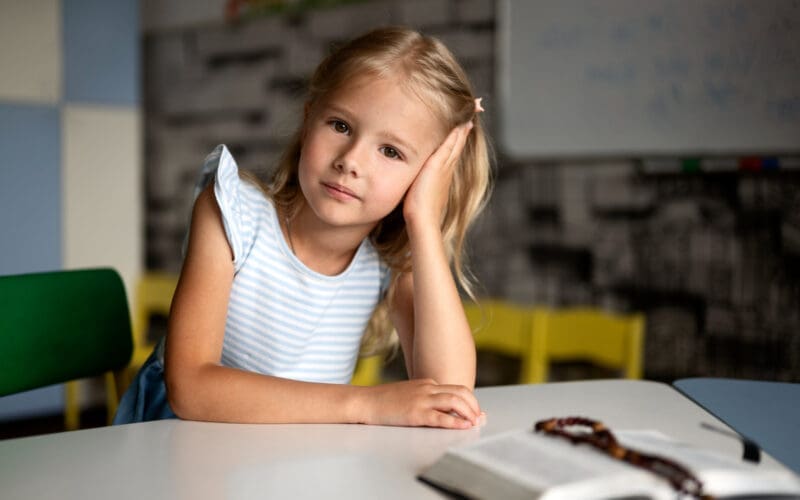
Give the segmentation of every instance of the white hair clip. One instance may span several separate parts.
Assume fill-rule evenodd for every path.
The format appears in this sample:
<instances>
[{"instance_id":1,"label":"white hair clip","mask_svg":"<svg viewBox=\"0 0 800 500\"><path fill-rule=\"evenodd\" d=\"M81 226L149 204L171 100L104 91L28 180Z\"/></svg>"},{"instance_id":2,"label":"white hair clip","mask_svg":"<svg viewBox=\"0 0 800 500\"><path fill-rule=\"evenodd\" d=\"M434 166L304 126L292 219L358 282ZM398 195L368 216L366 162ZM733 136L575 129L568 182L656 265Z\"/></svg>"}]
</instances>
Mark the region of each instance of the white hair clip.
<instances>
[{"instance_id":1,"label":"white hair clip","mask_svg":"<svg viewBox=\"0 0 800 500\"><path fill-rule=\"evenodd\" d=\"M483 112L485 111L483 107L481 105L482 98L476 98L475 101L475 113Z\"/></svg>"}]
</instances>

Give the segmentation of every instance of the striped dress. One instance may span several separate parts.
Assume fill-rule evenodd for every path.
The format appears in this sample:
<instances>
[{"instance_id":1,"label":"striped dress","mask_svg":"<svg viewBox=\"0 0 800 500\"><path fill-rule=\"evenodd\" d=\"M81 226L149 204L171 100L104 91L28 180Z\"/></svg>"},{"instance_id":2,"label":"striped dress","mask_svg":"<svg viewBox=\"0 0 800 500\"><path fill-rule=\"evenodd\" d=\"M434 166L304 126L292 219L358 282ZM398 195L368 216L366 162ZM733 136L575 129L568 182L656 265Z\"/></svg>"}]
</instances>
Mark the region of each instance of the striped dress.
<instances>
[{"instance_id":1,"label":"striped dress","mask_svg":"<svg viewBox=\"0 0 800 500\"><path fill-rule=\"evenodd\" d=\"M223 365L296 380L335 383L350 383L365 326L388 283L389 273L368 239L362 242L349 266L340 274L333 276L323 275L308 268L294 255L283 236L275 207L260 189L239 177L237 165L226 147L220 144L206 160L204 171L215 179L214 191L221 213L226 235L233 251L235 272L227 315L221 361Z\"/></svg>"}]
</instances>

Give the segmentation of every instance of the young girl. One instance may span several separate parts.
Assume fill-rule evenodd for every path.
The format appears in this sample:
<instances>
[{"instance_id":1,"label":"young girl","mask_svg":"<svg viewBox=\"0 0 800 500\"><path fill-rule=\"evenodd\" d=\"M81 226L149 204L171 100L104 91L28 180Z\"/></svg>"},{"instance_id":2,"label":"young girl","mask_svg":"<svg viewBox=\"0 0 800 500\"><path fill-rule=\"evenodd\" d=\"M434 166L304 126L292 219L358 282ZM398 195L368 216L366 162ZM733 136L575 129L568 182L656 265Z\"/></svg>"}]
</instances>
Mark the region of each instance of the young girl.
<instances>
[{"instance_id":1,"label":"young girl","mask_svg":"<svg viewBox=\"0 0 800 500\"><path fill-rule=\"evenodd\" d=\"M221 145L207 158L204 171L214 178L196 199L184 264L173 300L166 339L142 368L120 404L115 423L175 417L204 421L267 423L353 423L470 428L483 416L472 391L475 379L475 347L450 268L468 291L461 255L467 229L486 201L490 168L486 142L477 112L482 110L462 69L441 42L406 29L377 29L350 42L323 60L311 79L302 122L269 185L261 186L240 173L228 150ZM390 319L403 352L410 381L367 387L348 386L359 351L379 352L388 346L391 334Z\"/></svg>"}]
</instances>

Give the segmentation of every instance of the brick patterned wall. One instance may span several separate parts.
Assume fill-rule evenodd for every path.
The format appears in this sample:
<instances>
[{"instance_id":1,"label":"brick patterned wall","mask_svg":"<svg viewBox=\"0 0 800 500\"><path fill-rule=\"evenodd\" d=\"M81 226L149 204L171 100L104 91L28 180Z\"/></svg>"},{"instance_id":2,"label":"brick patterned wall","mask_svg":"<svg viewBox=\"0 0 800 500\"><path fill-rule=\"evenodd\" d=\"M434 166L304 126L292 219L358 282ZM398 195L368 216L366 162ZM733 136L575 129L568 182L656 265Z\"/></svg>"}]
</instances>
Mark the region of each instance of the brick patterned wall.
<instances>
[{"instance_id":1,"label":"brick patterned wall","mask_svg":"<svg viewBox=\"0 0 800 500\"><path fill-rule=\"evenodd\" d=\"M666 380L686 376L723 376L760 379L800 380L800 177L797 173L653 174L648 174L634 161L613 164L596 162L590 164L516 165L501 162L500 176L490 208L472 240L475 269L488 294L507 297L518 302L553 305L592 304L615 310L643 310L647 315L646 376Z\"/></svg>"},{"instance_id":2,"label":"brick patterned wall","mask_svg":"<svg viewBox=\"0 0 800 500\"><path fill-rule=\"evenodd\" d=\"M650 173L634 160L546 163L510 161L498 150L497 184L492 202L471 238L471 264L486 293L523 303L552 305L593 304L615 310L643 310L648 316L645 368L648 378L665 379L696 375L799 380L800 368L800 175L788 173L722 173L710 175ZM180 270L180 246L188 223L193 181L204 156L217 144L226 142L243 167L266 175L300 119L302 88L311 71L332 45L381 24L405 24L441 38L457 54L489 110L484 117L490 130L494 130L495 8L493 0L409 0L401 2L377 0L253 19L235 25L215 24L150 33L145 38L145 71L147 234L147 267L175 271Z\"/></svg>"}]
</instances>

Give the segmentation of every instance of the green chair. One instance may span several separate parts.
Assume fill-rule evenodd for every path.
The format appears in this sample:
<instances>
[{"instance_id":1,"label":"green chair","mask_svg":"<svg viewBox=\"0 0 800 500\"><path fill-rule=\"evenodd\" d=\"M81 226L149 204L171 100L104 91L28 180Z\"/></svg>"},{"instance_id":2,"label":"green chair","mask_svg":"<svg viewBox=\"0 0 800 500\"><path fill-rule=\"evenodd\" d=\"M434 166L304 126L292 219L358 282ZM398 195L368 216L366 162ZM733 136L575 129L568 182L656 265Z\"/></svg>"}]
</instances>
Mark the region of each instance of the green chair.
<instances>
[{"instance_id":1,"label":"green chair","mask_svg":"<svg viewBox=\"0 0 800 500\"><path fill-rule=\"evenodd\" d=\"M0 276L0 379L0 397L50 385L67 382L82 378L106 375L108 410L113 415L124 378L124 371L131 358L133 348L129 310L124 286L117 272L111 269L90 269L5 276ZM73 388L67 390L66 428L77 428L77 396ZM116 372L114 377L108 372Z\"/></svg>"}]
</instances>

